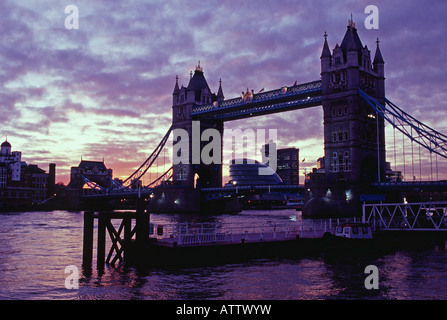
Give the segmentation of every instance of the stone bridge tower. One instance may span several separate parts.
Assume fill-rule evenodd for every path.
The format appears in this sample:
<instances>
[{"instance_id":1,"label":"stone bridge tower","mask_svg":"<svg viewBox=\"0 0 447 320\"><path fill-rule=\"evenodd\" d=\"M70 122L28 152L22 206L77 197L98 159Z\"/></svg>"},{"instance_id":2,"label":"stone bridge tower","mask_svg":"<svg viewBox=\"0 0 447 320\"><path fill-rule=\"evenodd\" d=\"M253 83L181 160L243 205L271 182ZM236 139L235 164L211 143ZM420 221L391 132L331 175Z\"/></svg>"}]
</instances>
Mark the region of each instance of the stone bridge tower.
<instances>
[{"instance_id":1,"label":"stone bridge tower","mask_svg":"<svg viewBox=\"0 0 447 320\"><path fill-rule=\"evenodd\" d=\"M222 138L223 134L223 122L205 118L193 119L190 115L194 107L202 105L207 105L225 100L220 82L217 94L212 93L205 78L203 70L199 63L191 76L188 86L179 88L178 77L177 77L173 93L172 119L174 138L174 151L178 142L184 145L185 139L188 139L188 149L180 147L173 156L174 159L183 159L178 163L173 165L173 181L180 183L185 187L189 188L202 187L222 187L222 159L217 163L205 164L200 156L203 148L209 141L202 141L202 134L206 129L213 128L219 131ZM220 137L220 144L222 148L222 140ZM181 133L187 134L182 136Z\"/></svg>"},{"instance_id":2,"label":"stone bridge tower","mask_svg":"<svg viewBox=\"0 0 447 320\"><path fill-rule=\"evenodd\" d=\"M322 102L324 117L325 176L323 182L315 183L309 182L309 189L308 198L319 205L310 206L308 214L313 214L317 211L341 211L341 214L359 214L360 194L370 192L369 187L371 183L383 181L385 177L385 151L384 120L358 95L357 88L360 88L380 103L384 104L385 92L384 61L380 52L378 39L374 60L371 62L371 53L367 46L363 46L351 17L341 44L337 44L331 53L328 45L326 32L321 58Z\"/></svg>"}]
</instances>

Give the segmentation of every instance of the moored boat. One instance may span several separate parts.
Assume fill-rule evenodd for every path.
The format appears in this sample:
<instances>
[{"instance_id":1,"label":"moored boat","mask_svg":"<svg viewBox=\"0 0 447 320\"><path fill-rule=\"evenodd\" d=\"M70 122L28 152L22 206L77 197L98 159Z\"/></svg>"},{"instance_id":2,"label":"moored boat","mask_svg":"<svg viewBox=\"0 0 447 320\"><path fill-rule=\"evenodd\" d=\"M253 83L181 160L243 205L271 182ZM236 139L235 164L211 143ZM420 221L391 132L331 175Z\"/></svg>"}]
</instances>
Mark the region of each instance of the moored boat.
<instances>
[{"instance_id":1,"label":"moored boat","mask_svg":"<svg viewBox=\"0 0 447 320\"><path fill-rule=\"evenodd\" d=\"M336 226L335 233L334 232L335 237L353 239L373 239L373 237L371 225L363 223L348 223Z\"/></svg>"}]
</instances>

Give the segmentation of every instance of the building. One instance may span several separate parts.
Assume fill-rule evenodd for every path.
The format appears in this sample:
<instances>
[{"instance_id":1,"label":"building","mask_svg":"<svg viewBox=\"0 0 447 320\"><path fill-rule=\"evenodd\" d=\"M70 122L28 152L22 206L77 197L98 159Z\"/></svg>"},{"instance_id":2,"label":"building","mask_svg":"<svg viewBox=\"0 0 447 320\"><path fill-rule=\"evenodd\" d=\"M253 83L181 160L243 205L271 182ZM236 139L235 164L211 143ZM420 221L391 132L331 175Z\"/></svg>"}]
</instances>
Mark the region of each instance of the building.
<instances>
[{"instance_id":1,"label":"building","mask_svg":"<svg viewBox=\"0 0 447 320\"><path fill-rule=\"evenodd\" d=\"M299 149L295 148L286 148L284 149L277 149L277 169L276 173L280 176L282 180L285 184L294 185L299 185Z\"/></svg>"},{"instance_id":2,"label":"building","mask_svg":"<svg viewBox=\"0 0 447 320\"><path fill-rule=\"evenodd\" d=\"M11 145L7 140L0 145L0 208L13 208L30 206L41 203L48 198L48 189L49 177L47 173L36 165L31 164L29 165L21 159L21 152L17 151L11 151ZM55 174L50 180L54 184ZM55 164L50 164L54 169L55 173Z\"/></svg>"},{"instance_id":3,"label":"building","mask_svg":"<svg viewBox=\"0 0 447 320\"><path fill-rule=\"evenodd\" d=\"M229 168L230 178L229 186L235 185L240 186L267 185L273 185L282 184L283 182L279 176L271 168L266 165L254 160L240 159L238 160L232 160ZM262 169L267 174L259 174Z\"/></svg>"},{"instance_id":4,"label":"building","mask_svg":"<svg viewBox=\"0 0 447 320\"><path fill-rule=\"evenodd\" d=\"M279 175L273 171L273 169L266 165L255 160L241 159L236 159L231 161L230 168L230 182L224 186L227 187L236 187L236 193L238 193L238 187L250 187L266 185L271 186L284 184ZM242 209L269 209L271 208L285 205L287 201L287 195L277 191L270 191L270 186L268 192L256 192L252 191L239 198L239 204Z\"/></svg>"},{"instance_id":5,"label":"building","mask_svg":"<svg viewBox=\"0 0 447 320\"><path fill-rule=\"evenodd\" d=\"M305 184L307 184L311 182L324 182L325 180L325 166L324 168L325 157L320 157L319 159L318 157L316 164L316 168L311 168L313 169L309 172L305 174Z\"/></svg>"},{"instance_id":6,"label":"building","mask_svg":"<svg viewBox=\"0 0 447 320\"><path fill-rule=\"evenodd\" d=\"M402 182L403 178L402 173L401 171L393 170L391 168L391 164L390 162L386 162L386 182ZM413 181L415 181L417 177L413 177Z\"/></svg>"},{"instance_id":7,"label":"building","mask_svg":"<svg viewBox=\"0 0 447 320\"><path fill-rule=\"evenodd\" d=\"M317 159L317 164L316 169L319 170L319 171L324 173L325 165L324 167L325 157L321 157Z\"/></svg>"},{"instance_id":8,"label":"building","mask_svg":"<svg viewBox=\"0 0 447 320\"><path fill-rule=\"evenodd\" d=\"M81 161L78 167L71 167L71 171L70 188L75 189L81 190L86 182L90 181L96 184L101 187L105 188L109 188L112 186L112 182L113 170L105 167L104 161L91 161L81 160Z\"/></svg>"},{"instance_id":9,"label":"building","mask_svg":"<svg viewBox=\"0 0 447 320\"><path fill-rule=\"evenodd\" d=\"M6 186L6 175L8 174L11 181L20 181L21 171L21 152L16 151L12 152L11 149L11 145L7 140L1 144L0 151L0 163L4 169L2 171L3 174L0 180L3 182L3 186Z\"/></svg>"},{"instance_id":10,"label":"building","mask_svg":"<svg viewBox=\"0 0 447 320\"><path fill-rule=\"evenodd\" d=\"M263 145L261 150L262 158L262 162L270 166L270 167L274 167L273 164L271 166L269 161L271 153L269 149L269 145L272 145L276 150L276 172L283 182L283 183L291 185L299 185L299 149L295 148L290 148L276 149L276 143L270 141L269 144Z\"/></svg>"}]
</instances>

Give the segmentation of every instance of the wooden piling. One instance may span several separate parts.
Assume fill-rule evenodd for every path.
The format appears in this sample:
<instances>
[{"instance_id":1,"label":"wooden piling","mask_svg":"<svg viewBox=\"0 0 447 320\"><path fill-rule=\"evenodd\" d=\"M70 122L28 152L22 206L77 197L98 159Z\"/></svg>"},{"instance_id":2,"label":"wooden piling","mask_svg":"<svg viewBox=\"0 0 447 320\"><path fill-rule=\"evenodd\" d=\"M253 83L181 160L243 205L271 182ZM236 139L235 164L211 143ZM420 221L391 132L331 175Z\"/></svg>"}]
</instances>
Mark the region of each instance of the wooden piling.
<instances>
[{"instance_id":1,"label":"wooden piling","mask_svg":"<svg viewBox=\"0 0 447 320\"><path fill-rule=\"evenodd\" d=\"M138 246L144 246L147 242L149 238L149 224L150 226L149 214L146 209L146 203L145 199L141 198L138 198L137 202L136 219L136 241Z\"/></svg>"},{"instance_id":2,"label":"wooden piling","mask_svg":"<svg viewBox=\"0 0 447 320\"><path fill-rule=\"evenodd\" d=\"M124 244L125 246L123 254L124 256L124 261L126 261L128 257L128 248L129 248L132 236L132 219L130 218L125 218L123 219L124 227Z\"/></svg>"},{"instance_id":3,"label":"wooden piling","mask_svg":"<svg viewBox=\"0 0 447 320\"><path fill-rule=\"evenodd\" d=\"M97 247L97 267L98 269L102 269L104 268L105 260L105 253L106 247L105 249L106 241L107 216L105 212L99 212L98 215L98 226Z\"/></svg>"},{"instance_id":4,"label":"wooden piling","mask_svg":"<svg viewBox=\"0 0 447 320\"><path fill-rule=\"evenodd\" d=\"M91 211L84 211L84 219L83 242L83 268L91 268L92 261L93 255L93 243L94 221L94 213Z\"/></svg>"}]
</instances>

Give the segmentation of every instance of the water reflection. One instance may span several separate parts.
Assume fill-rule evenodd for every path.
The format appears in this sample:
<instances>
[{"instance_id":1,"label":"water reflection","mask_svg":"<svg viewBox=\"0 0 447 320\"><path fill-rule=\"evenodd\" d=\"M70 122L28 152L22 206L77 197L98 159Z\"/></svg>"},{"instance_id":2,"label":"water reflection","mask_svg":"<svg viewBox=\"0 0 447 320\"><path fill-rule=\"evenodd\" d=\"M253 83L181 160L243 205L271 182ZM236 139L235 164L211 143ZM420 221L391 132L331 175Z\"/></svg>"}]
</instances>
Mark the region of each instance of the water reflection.
<instances>
[{"instance_id":1,"label":"water reflection","mask_svg":"<svg viewBox=\"0 0 447 320\"><path fill-rule=\"evenodd\" d=\"M416 299L447 299L447 254L445 250L436 249L376 253L318 254L310 255L294 260L258 260L235 264L171 270L145 268L117 267L106 267L101 273L94 267L89 271L81 268L83 215L78 212L55 211L1 214L0 237L0 299L191 299L227 299L231 300L262 299ZM269 221L275 222L290 221L294 215L296 220L302 219L295 211L250 211L232 215L208 216L167 215L157 214L151 216L151 222L165 225L193 220L202 223L217 222L232 225L247 225ZM79 290L67 290L64 285L66 275L64 271L67 265L79 266L81 277ZM364 286L365 275L364 270L367 265L377 265L379 272L379 290L367 290Z\"/></svg>"}]
</instances>

